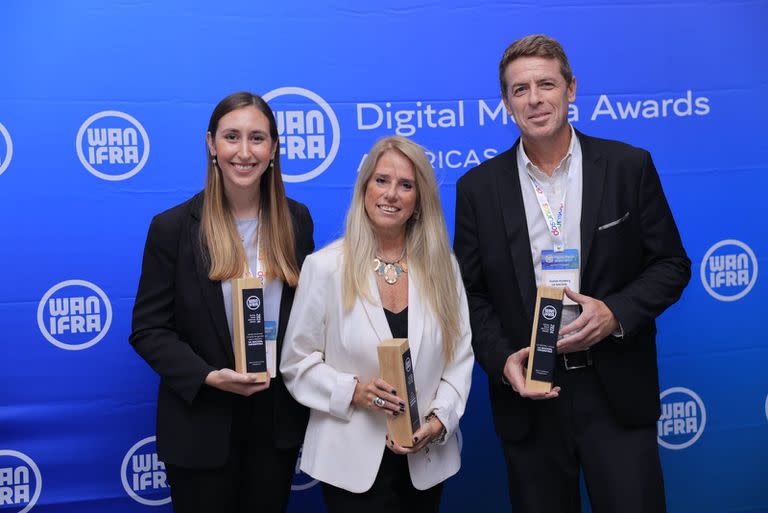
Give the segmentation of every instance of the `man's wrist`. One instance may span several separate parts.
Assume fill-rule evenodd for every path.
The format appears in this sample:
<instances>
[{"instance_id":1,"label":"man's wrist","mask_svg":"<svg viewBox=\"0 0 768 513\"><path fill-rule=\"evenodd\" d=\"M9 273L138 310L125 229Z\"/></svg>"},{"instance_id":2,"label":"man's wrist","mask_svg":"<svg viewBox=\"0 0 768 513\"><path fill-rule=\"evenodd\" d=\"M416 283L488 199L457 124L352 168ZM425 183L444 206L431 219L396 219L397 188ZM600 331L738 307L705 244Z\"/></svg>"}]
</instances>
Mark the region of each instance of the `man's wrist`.
<instances>
[{"instance_id":1,"label":"man's wrist","mask_svg":"<svg viewBox=\"0 0 768 513\"><path fill-rule=\"evenodd\" d=\"M501 380L504 385L512 387L512 385L510 381L507 376L507 370L510 365L510 360L513 359L515 353L513 352L506 358L505 363L502 369L502 373ZM517 364L513 360L512 365Z\"/></svg>"},{"instance_id":2,"label":"man's wrist","mask_svg":"<svg viewBox=\"0 0 768 513\"><path fill-rule=\"evenodd\" d=\"M218 383L218 372L217 370L213 370L207 374L204 383L209 386L212 387L216 388Z\"/></svg>"}]
</instances>

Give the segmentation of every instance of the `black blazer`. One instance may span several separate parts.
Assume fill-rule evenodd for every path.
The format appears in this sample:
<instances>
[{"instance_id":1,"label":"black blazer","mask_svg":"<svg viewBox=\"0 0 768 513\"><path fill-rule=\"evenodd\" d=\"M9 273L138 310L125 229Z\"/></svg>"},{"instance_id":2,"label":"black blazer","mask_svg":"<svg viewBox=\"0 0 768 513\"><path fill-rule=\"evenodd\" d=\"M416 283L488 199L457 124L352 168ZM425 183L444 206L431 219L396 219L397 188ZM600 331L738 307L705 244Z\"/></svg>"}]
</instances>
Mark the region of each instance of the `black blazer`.
<instances>
[{"instance_id":1,"label":"black blazer","mask_svg":"<svg viewBox=\"0 0 768 513\"><path fill-rule=\"evenodd\" d=\"M192 468L220 466L224 464L230 451L230 437L234 404L241 397L204 385L208 372L223 368L234 368L234 355L226 317L220 281L210 281L200 240L200 220L203 198L202 192L185 202L154 217L150 226L143 257L142 270L134 310L130 342L136 350L160 376L157 410L157 447L159 458L164 462ZM269 390L254 395L251 399L272 402L273 443L276 448L296 448L302 443L309 411L296 402L287 391L280 374L272 380ZM296 254L299 266L314 248L313 223L308 210L304 205L288 199L296 240ZM280 304L277 349L279 356L294 297L294 289L284 285Z\"/></svg>"},{"instance_id":2,"label":"black blazer","mask_svg":"<svg viewBox=\"0 0 768 513\"><path fill-rule=\"evenodd\" d=\"M618 142L592 138L577 132L583 154L583 191L581 225L581 293L605 301L623 327L624 339L610 337L592 347L594 367L617 419L627 425L647 425L655 422L660 413L657 361L655 342L655 318L678 299L690 278L690 265L649 152ZM491 401L497 433L503 440L515 441L527 434L534 401L523 399L501 380L508 355L530 344L536 289L529 237L516 160L519 139L512 148L469 171L457 183L457 193L454 249L461 266L468 297L476 358L488 375Z\"/></svg>"}]
</instances>

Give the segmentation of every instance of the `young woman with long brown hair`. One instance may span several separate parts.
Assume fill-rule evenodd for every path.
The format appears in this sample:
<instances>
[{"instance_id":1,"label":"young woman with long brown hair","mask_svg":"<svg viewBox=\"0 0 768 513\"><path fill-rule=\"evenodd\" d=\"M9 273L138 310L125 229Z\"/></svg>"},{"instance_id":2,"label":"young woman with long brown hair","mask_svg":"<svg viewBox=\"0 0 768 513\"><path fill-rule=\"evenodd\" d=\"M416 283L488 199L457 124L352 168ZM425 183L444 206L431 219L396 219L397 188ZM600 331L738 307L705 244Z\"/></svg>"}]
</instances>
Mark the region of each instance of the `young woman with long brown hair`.
<instances>
[{"instance_id":1,"label":"young woman with long brown hair","mask_svg":"<svg viewBox=\"0 0 768 513\"><path fill-rule=\"evenodd\" d=\"M286 197L280 169L278 129L271 108L257 95L241 91L224 98L212 112L206 136L207 174L205 189L189 200L156 216L150 225L133 316L131 345L160 376L157 421L157 451L165 465L175 511L285 511L296 460L307 421L307 411L287 393L279 372L260 385L254 375L235 372L232 339L232 281L250 273L263 279L265 329L277 335L270 354L279 355L303 258L314 249L312 220L306 207Z\"/></svg>"}]
</instances>

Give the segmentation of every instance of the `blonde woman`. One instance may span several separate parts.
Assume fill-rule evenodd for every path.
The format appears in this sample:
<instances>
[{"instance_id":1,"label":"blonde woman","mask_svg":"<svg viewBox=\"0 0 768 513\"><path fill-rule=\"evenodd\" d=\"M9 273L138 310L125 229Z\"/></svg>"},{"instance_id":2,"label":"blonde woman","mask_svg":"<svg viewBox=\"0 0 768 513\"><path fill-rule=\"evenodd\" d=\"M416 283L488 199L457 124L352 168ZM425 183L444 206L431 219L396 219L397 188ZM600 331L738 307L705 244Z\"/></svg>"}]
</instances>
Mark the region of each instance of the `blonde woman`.
<instances>
[{"instance_id":1,"label":"blonde woman","mask_svg":"<svg viewBox=\"0 0 768 513\"><path fill-rule=\"evenodd\" d=\"M165 462L175 512L199 511L285 511L297 455L306 427L307 411L289 396L279 372L264 384L256 384L253 375L236 373L233 369L231 283L247 271L262 278L266 327L276 332L276 355L280 350L302 261L313 249L313 224L306 206L286 198L280 170L278 132L274 116L268 105L258 96L243 91L224 98L212 112L206 137L208 157L205 189L190 200L156 216L150 225L133 316L133 329L129 340L135 349L160 376L157 415L157 448L160 459Z\"/></svg>"},{"instance_id":2,"label":"blonde woman","mask_svg":"<svg viewBox=\"0 0 768 513\"><path fill-rule=\"evenodd\" d=\"M367 156L358 175L343 237L305 260L282 354L281 368L288 389L298 401L312 409L302 455L302 470L323 483L324 498L329 512L350 512L438 511L443 481L458 471L460 464L457 430L469 392L474 359L470 342L467 302L457 264L451 253L434 172L423 149L403 137L390 137L378 141ZM408 338L413 362L421 427L415 434L412 447L402 447L387 437L386 418L403 413L405 392L380 379L376 347L384 338Z\"/></svg>"}]
</instances>

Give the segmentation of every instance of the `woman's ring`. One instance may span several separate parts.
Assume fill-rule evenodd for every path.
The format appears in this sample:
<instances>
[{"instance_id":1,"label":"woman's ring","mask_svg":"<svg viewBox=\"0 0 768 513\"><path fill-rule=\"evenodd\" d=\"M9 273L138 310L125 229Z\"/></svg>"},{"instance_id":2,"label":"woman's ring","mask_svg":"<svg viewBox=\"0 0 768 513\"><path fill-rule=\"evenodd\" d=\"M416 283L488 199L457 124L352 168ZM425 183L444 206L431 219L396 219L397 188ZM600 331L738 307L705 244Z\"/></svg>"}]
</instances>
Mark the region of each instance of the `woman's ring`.
<instances>
[{"instance_id":1,"label":"woman's ring","mask_svg":"<svg viewBox=\"0 0 768 513\"><path fill-rule=\"evenodd\" d=\"M374 405L380 408L383 408L386 404L385 400L379 397L375 397L372 401Z\"/></svg>"}]
</instances>

